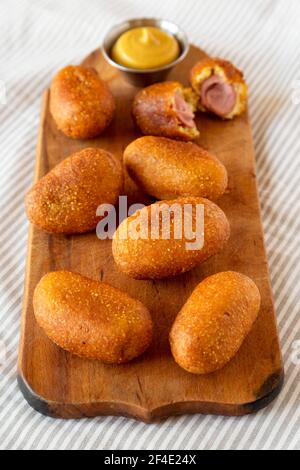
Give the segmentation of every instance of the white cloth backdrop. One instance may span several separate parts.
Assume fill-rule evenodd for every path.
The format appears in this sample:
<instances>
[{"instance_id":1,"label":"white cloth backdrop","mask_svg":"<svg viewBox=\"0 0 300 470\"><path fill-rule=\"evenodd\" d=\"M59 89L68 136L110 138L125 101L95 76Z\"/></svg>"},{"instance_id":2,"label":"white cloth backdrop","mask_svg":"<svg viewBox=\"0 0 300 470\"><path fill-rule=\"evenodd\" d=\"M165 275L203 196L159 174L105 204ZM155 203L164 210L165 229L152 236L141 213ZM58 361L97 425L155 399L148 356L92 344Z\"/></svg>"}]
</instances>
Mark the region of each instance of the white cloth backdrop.
<instances>
[{"instance_id":1,"label":"white cloth backdrop","mask_svg":"<svg viewBox=\"0 0 300 470\"><path fill-rule=\"evenodd\" d=\"M299 300L300 281L300 221L299 217L300 198L300 0L143 0L0 0L0 150L1 157L0 190L0 364L0 449L283 449L300 449L300 444L300 333ZM78 62L92 50L99 46L107 28L120 20L138 16L164 17L179 23L187 32L192 42L206 49L208 53L229 58L244 70L250 87L250 107L257 160L259 185L266 242L286 373L285 386L279 398L271 405L255 415L238 418L231 418L195 415L172 418L161 423L148 425L124 418L106 417L89 420L71 421L54 420L40 415L27 405L16 385L16 367L28 224L24 215L23 198L32 181L41 95L56 70L66 64Z\"/></svg>"}]
</instances>

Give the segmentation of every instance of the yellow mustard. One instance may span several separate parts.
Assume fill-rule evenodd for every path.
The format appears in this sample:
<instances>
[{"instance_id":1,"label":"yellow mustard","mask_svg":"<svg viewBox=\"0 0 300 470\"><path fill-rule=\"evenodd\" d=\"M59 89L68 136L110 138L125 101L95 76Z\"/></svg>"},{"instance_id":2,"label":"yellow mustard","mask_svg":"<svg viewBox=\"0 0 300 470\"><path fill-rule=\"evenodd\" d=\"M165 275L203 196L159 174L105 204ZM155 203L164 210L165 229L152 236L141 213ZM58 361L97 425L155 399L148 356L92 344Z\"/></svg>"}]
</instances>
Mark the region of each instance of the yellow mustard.
<instances>
[{"instance_id":1,"label":"yellow mustard","mask_svg":"<svg viewBox=\"0 0 300 470\"><path fill-rule=\"evenodd\" d=\"M116 62L127 67L139 69L149 69L158 67L169 64L179 56L180 52L180 47L177 40L170 34L156 27L138 27L127 31L118 38L112 49L112 59Z\"/></svg>"}]
</instances>

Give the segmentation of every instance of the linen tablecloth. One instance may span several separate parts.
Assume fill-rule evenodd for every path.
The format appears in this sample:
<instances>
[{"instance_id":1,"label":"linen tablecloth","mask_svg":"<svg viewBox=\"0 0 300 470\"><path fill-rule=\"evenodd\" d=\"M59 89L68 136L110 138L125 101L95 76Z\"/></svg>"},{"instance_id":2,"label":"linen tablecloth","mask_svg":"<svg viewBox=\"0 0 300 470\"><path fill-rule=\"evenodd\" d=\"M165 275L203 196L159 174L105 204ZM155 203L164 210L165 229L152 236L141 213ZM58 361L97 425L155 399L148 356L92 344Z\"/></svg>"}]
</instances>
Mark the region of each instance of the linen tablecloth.
<instances>
[{"instance_id":1,"label":"linen tablecloth","mask_svg":"<svg viewBox=\"0 0 300 470\"><path fill-rule=\"evenodd\" d=\"M300 449L300 314L300 221L299 217L300 201L300 2L296 0L154 0L148 1L126 0L0 0L0 145L1 163L0 186L0 306L0 449ZM100 45L107 27L127 18L139 16L153 16L166 18L178 22L188 34L191 41L211 54L226 57L243 69L250 87L250 111L253 128L264 230L286 374L285 385L280 395L271 405L254 415L238 418L194 415L173 418L151 425L120 417L102 417L77 421L56 420L42 416L29 407L18 389L16 381L16 369L28 225L24 212L23 198L32 181L40 108L41 95L56 70L69 63L76 63Z\"/></svg>"}]
</instances>

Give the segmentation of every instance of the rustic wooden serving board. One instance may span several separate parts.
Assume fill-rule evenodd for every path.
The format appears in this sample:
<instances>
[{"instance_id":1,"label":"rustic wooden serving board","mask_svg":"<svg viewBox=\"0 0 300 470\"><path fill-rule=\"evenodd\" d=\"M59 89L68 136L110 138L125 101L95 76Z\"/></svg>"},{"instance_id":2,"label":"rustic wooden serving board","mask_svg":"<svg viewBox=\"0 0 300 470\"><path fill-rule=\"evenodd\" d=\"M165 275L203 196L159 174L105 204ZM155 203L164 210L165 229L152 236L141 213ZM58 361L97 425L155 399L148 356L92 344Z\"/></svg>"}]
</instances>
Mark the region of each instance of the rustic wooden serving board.
<instances>
[{"instance_id":1,"label":"rustic wooden serving board","mask_svg":"<svg viewBox=\"0 0 300 470\"><path fill-rule=\"evenodd\" d=\"M229 175L229 190L219 201L231 224L231 239L224 251L190 272L173 279L158 281L135 281L118 272L112 257L110 241L99 241L94 233L77 236L60 236L47 234L34 227L30 227L19 364L19 385L26 399L37 410L52 417L75 418L100 415L127 415L147 421L175 414L196 413L239 415L254 412L267 404L279 393L283 380L283 372L261 223L255 171L255 164L249 118L247 114L229 122L223 122L210 116L198 115L197 122L201 135L198 142L216 153L227 168ZM152 314L155 324L155 339L149 350L141 357L127 365L111 366L78 358L60 349L49 340L35 322L32 305L33 291L40 278L50 270L74 270L84 275L103 280L126 291L146 305ZM258 320L235 358L223 370L204 376L192 375L181 369L172 359L168 342L168 334L174 318L196 285L207 276L223 270L236 270L248 275L257 283L263 299ZM48 90L44 97L36 164L35 181L41 177L71 153L88 146L99 146L116 154L120 159L127 144L139 135L132 122L130 111L132 99L137 90L128 84L120 74L105 62L99 51L95 51L84 61L85 65L95 67L103 79L107 80L117 101L116 117L108 130L97 139L90 141L72 141L57 130L49 112ZM171 74L170 78L187 84L189 71L192 65L205 55L201 50L192 46L187 57ZM127 178L125 191L130 197L130 201L150 203Z\"/></svg>"}]
</instances>

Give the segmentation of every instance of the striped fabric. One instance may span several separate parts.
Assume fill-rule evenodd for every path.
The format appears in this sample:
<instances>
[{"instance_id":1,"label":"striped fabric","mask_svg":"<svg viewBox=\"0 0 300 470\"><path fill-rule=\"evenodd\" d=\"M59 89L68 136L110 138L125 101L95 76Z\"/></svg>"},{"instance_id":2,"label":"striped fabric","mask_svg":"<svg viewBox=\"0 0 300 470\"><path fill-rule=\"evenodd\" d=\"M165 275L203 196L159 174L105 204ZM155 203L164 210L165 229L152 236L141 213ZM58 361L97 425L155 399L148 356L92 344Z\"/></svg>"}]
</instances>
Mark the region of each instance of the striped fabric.
<instances>
[{"instance_id":1,"label":"striped fabric","mask_svg":"<svg viewBox=\"0 0 300 470\"><path fill-rule=\"evenodd\" d=\"M150 2L134 0L0 0L0 127L1 161L0 186L0 397L0 449L300 449L300 298L300 223L298 219L300 206L300 0L154 0ZM16 367L28 224L24 216L23 197L32 180L39 116L41 95L55 70L70 62L78 62L100 44L107 27L123 19L137 16L160 16L176 21L187 31L192 42L204 48L211 54L223 56L237 63L245 72L251 90L250 105L258 169L258 177L266 242L286 372L285 386L279 398L267 408L254 415L238 418L229 418L197 415L172 418L161 423L148 425L124 418L108 417L76 421L55 420L41 416L27 405L16 385Z\"/></svg>"}]
</instances>

